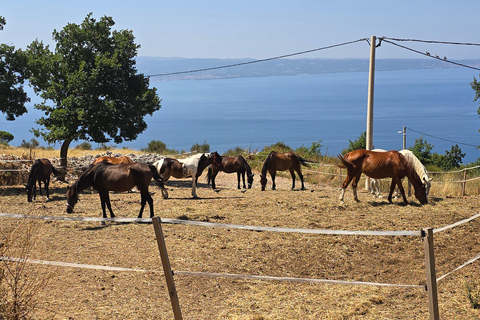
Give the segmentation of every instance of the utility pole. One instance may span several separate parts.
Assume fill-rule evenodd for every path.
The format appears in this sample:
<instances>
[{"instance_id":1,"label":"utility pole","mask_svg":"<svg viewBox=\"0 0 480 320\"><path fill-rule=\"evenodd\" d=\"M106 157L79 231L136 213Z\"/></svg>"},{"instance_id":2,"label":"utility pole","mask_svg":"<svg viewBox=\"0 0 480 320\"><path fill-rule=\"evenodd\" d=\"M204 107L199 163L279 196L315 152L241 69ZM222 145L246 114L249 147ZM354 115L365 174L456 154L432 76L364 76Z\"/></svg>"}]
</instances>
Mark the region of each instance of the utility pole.
<instances>
[{"instance_id":1,"label":"utility pole","mask_svg":"<svg viewBox=\"0 0 480 320\"><path fill-rule=\"evenodd\" d=\"M403 150L407 149L406 148L406 128L404 125L403 130Z\"/></svg>"},{"instance_id":2,"label":"utility pole","mask_svg":"<svg viewBox=\"0 0 480 320\"><path fill-rule=\"evenodd\" d=\"M371 49L370 52L369 77L368 92L367 120L366 137L366 150L373 150L373 115L374 93L374 88L375 66L375 58L376 40L376 36L372 36L370 44ZM369 190L370 178L366 177L365 184L365 189Z\"/></svg>"}]
</instances>

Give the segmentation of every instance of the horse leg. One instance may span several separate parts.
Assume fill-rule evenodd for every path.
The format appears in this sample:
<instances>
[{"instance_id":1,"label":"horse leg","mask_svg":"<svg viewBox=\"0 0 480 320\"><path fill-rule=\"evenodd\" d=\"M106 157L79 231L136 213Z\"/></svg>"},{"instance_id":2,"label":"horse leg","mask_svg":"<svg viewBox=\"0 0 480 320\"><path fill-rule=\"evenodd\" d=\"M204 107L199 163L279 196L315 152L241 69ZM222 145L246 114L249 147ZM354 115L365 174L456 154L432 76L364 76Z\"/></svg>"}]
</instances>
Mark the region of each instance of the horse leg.
<instances>
[{"instance_id":1,"label":"horse leg","mask_svg":"<svg viewBox=\"0 0 480 320\"><path fill-rule=\"evenodd\" d=\"M358 183L360 179L361 175L361 172L359 172L354 178L352 182L352 186L353 190L354 201L359 202L360 202L357 195L357 189Z\"/></svg>"},{"instance_id":2,"label":"horse leg","mask_svg":"<svg viewBox=\"0 0 480 320\"><path fill-rule=\"evenodd\" d=\"M106 205L110 213L111 218L115 218L115 216L112 210L112 209L109 196L109 192L107 191L101 193L102 208L103 214L103 218L107 218L106 214L105 205ZM103 193L103 197L102 195Z\"/></svg>"},{"instance_id":3,"label":"horse leg","mask_svg":"<svg viewBox=\"0 0 480 320\"><path fill-rule=\"evenodd\" d=\"M275 180L276 172L270 172L270 173L272 180L272 190L276 190Z\"/></svg>"},{"instance_id":4,"label":"horse leg","mask_svg":"<svg viewBox=\"0 0 480 320\"><path fill-rule=\"evenodd\" d=\"M289 169L292 179L292 186L291 190L293 190L295 187L295 173L293 168L292 167Z\"/></svg>"},{"instance_id":5,"label":"horse leg","mask_svg":"<svg viewBox=\"0 0 480 320\"><path fill-rule=\"evenodd\" d=\"M151 195L147 192L147 201L149 205L150 211L150 218L153 218L154 216L153 197L152 199Z\"/></svg>"},{"instance_id":6,"label":"horse leg","mask_svg":"<svg viewBox=\"0 0 480 320\"><path fill-rule=\"evenodd\" d=\"M45 188L46 189L47 201L49 198L49 183L50 179L48 177L44 182Z\"/></svg>"},{"instance_id":7,"label":"horse leg","mask_svg":"<svg viewBox=\"0 0 480 320\"><path fill-rule=\"evenodd\" d=\"M43 196L41 186L41 181L39 178L38 182L40 195Z\"/></svg>"},{"instance_id":8,"label":"horse leg","mask_svg":"<svg viewBox=\"0 0 480 320\"><path fill-rule=\"evenodd\" d=\"M305 190L304 183L303 174L302 174L300 169L296 170L296 171L300 178L302 187L301 186L301 190Z\"/></svg>"},{"instance_id":9,"label":"horse leg","mask_svg":"<svg viewBox=\"0 0 480 320\"><path fill-rule=\"evenodd\" d=\"M211 180L212 185L212 189L216 189L215 180L216 176L218 173L219 172L214 170L212 173Z\"/></svg>"},{"instance_id":10,"label":"horse leg","mask_svg":"<svg viewBox=\"0 0 480 320\"><path fill-rule=\"evenodd\" d=\"M348 186L353 179L353 177L350 177L347 173L347 176L342 184L341 190L341 194L339 198L341 204L344 204L344 197L345 191Z\"/></svg>"},{"instance_id":11,"label":"horse leg","mask_svg":"<svg viewBox=\"0 0 480 320\"><path fill-rule=\"evenodd\" d=\"M405 204L408 204L408 201L406 197L404 188L403 187L402 181L401 179L397 179L396 183L401 194L403 198L403 200ZM394 180L393 178L392 181ZM392 190L391 193L393 192Z\"/></svg>"},{"instance_id":12,"label":"horse leg","mask_svg":"<svg viewBox=\"0 0 480 320\"><path fill-rule=\"evenodd\" d=\"M241 189L240 186L240 182L241 176L240 172L237 172L237 189ZM245 180L243 176L243 186L245 189Z\"/></svg>"},{"instance_id":13,"label":"horse leg","mask_svg":"<svg viewBox=\"0 0 480 320\"><path fill-rule=\"evenodd\" d=\"M198 198L197 194L196 193L196 188L198 177L194 176L192 178L192 197L196 199Z\"/></svg>"}]
</instances>

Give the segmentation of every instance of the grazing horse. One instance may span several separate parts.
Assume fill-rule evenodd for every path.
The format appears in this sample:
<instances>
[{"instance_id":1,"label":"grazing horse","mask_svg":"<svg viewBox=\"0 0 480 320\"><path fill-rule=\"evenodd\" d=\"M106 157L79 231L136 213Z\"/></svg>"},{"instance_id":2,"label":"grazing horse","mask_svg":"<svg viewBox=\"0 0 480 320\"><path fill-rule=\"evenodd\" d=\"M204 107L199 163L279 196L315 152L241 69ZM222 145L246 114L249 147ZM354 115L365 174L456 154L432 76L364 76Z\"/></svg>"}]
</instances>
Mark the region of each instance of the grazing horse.
<instances>
[{"instance_id":1,"label":"grazing horse","mask_svg":"<svg viewBox=\"0 0 480 320\"><path fill-rule=\"evenodd\" d=\"M125 156L117 157L105 156L101 156L95 160L93 164L95 165L103 161L107 161L108 163L115 164L124 164L133 163L133 162L129 157Z\"/></svg>"},{"instance_id":2,"label":"grazing horse","mask_svg":"<svg viewBox=\"0 0 480 320\"><path fill-rule=\"evenodd\" d=\"M275 181L276 171L284 171L289 170L291 174L292 180L292 189L296 188L295 187L295 170L300 177L301 183L301 190L305 190L303 176L301 170L301 165L308 167L310 167L307 160L304 159L292 152L283 153L279 153L272 151L267 157L264 163L261 173L261 177L260 181L261 185L261 190L264 191L267 183L267 171L269 172L272 179L272 190L276 189Z\"/></svg>"},{"instance_id":3,"label":"grazing horse","mask_svg":"<svg viewBox=\"0 0 480 320\"><path fill-rule=\"evenodd\" d=\"M428 173L425 167L421 162L414 154L413 152L407 149L404 149L399 151L407 160L409 163L415 170L425 185L426 195L428 196L431 185L431 181L434 179L429 178ZM375 196L380 197L380 181L376 179L371 179L370 190ZM371 151L386 152L386 150L380 149L375 149ZM396 192L398 193L398 189Z\"/></svg>"},{"instance_id":4,"label":"grazing horse","mask_svg":"<svg viewBox=\"0 0 480 320\"><path fill-rule=\"evenodd\" d=\"M155 162L153 165L155 166L165 182L172 176L179 179L192 177L192 198L198 198L196 191L198 178L206 168L210 165L218 166L221 165L221 156L216 152L211 153L203 153L194 155L184 159L165 158Z\"/></svg>"},{"instance_id":5,"label":"grazing horse","mask_svg":"<svg viewBox=\"0 0 480 320\"><path fill-rule=\"evenodd\" d=\"M208 180L208 184L212 181L212 189L215 189L215 178L219 171L222 171L226 173L237 173L237 179L238 183L237 188L240 189L240 179L242 176L243 184L243 188L246 189L245 178L245 174L247 174L248 189L252 188L254 173L253 175L250 167L245 159L240 155L232 157L226 156L221 156L221 165L213 165L208 168L208 175L207 173Z\"/></svg>"},{"instance_id":6,"label":"grazing horse","mask_svg":"<svg viewBox=\"0 0 480 320\"><path fill-rule=\"evenodd\" d=\"M429 203L427 197L424 184L414 169L403 155L397 151L378 152L361 149L357 149L348 153L343 156L337 155L342 164L337 166L347 169L347 176L342 185L342 190L340 198L342 204L346 187L352 182L354 200L358 202L357 192L356 188L361 175L363 173L373 179L392 178L390 192L387 200L392 204L392 194L396 185L398 186L403 197L404 203L408 203L401 181L406 176L412 184L415 190L415 197L423 204Z\"/></svg>"},{"instance_id":7,"label":"grazing horse","mask_svg":"<svg viewBox=\"0 0 480 320\"><path fill-rule=\"evenodd\" d=\"M49 189L50 177L52 172L56 177L59 173L52 165L48 159L37 159L32 166L29 175L28 181L26 185L27 199L28 202L32 202L32 199L36 199L36 181L38 181L39 190L41 195L43 196L41 188L41 183L43 181L46 192L47 199L49 199Z\"/></svg>"},{"instance_id":8,"label":"grazing horse","mask_svg":"<svg viewBox=\"0 0 480 320\"><path fill-rule=\"evenodd\" d=\"M141 194L141 209L138 218L142 218L143 211L146 203L148 202L150 209L150 217L154 217L153 200L148 190L151 179L153 178L155 182L162 190L162 194L165 199L169 197L164 185L162 179L153 165L141 163L137 163L114 165L104 161L87 169L72 186L68 187L67 195L67 213L72 213L75 205L78 200L78 193L91 186L98 191L100 196L103 218L106 218L106 206L108 207L111 218L115 217L110 204L109 191L114 191L121 192L131 190L135 185Z\"/></svg>"}]
</instances>

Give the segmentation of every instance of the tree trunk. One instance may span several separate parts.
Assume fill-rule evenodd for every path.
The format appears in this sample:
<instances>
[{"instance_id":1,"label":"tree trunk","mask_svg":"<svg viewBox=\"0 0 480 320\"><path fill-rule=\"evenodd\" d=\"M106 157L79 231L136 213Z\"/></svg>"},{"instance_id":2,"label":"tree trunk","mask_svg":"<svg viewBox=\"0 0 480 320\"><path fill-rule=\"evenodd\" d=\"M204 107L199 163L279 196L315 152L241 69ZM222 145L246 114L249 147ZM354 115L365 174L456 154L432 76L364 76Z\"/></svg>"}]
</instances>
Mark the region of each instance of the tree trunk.
<instances>
[{"instance_id":1,"label":"tree trunk","mask_svg":"<svg viewBox=\"0 0 480 320\"><path fill-rule=\"evenodd\" d=\"M67 159L68 149L70 144L72 140L64 140L60 150L60 176L57 178L61 181L65 181L67 168Z\"/></svg>"}]
</instances>

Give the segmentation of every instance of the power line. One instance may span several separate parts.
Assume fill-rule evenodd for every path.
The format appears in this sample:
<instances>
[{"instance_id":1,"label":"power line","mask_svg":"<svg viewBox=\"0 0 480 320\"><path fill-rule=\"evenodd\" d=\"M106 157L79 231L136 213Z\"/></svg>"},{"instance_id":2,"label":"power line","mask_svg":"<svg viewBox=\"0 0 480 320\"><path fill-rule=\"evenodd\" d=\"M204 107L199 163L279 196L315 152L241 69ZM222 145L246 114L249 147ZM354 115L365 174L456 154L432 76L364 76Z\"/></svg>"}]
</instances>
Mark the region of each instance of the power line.
<instances>
[{"instance_id":1,"label":"power line","mask_svg":"<svg viewBox=\"0 0 480 320\"><path fill-rule=\"evenodd\" d=\"M414 42L418 42L434 44L442 44L459 45L478 46L480 46L480 44L476 43L453 42L441 41L429 40L409 39L403 39L395 38L383 37L380 39L388 39L393 41Z\"/></svg>"},{"instance_id":2,"label":"power line","mask_svg":"<svg viewBox=\"0 0 480 320\"><path fill-rule=\"evenodd\" d=\"M353 44L358 42L367 40L365 37L360 39L356 40L337 44L319 48L299 52L290 54L263 59L240 63L221 66L201 69L177 72L158 74L152 75L148 75L148 77L153 77L166 76L193 73L204 71L208 71L226 68L239 66L274 60L310 53L327 49L329 49L346 45Z\"/></svg>"},{"instance_id":3,"label":"power line","mask_svg":"<svg viewBox=\"0 0 480 320\"><path fill-rule=\"evenodd\" d=\"M389 38L380 38L380 41L382 41L399 47L428 57L448 63L471 69L478 70L480 71L480 68L478 68L459 63L452 61L448 60L445 56L443 59L438 56L433 56L429 53L427 52L423 52L404 46L388 40L385 40ZM442 42L426 41L416 40L417 41L421 42L434 43L440 43ZM459 45L463 43L456 43L450 42L447 44L455 44ZM406 40L397 40L399 41L410 41ZM479 45L477 44L468 44L471 45ZM411 41L415 41L414 40L410 40Z\"/></svg>"},{"instance_id":4,"label":"power line","mask_svg":"<svg viewBox=\"0 0 480 320\"><path fill-rule=\"evenodd\" d=\"M472 144L465 143L459 142L452 140L447 139L432 135L421 132L410 128L406 128L414 132L427 136L432 137L437 139L446 141L458 144L469 146L477 148L477 146Z\"/></svg>"}]
</instances>

